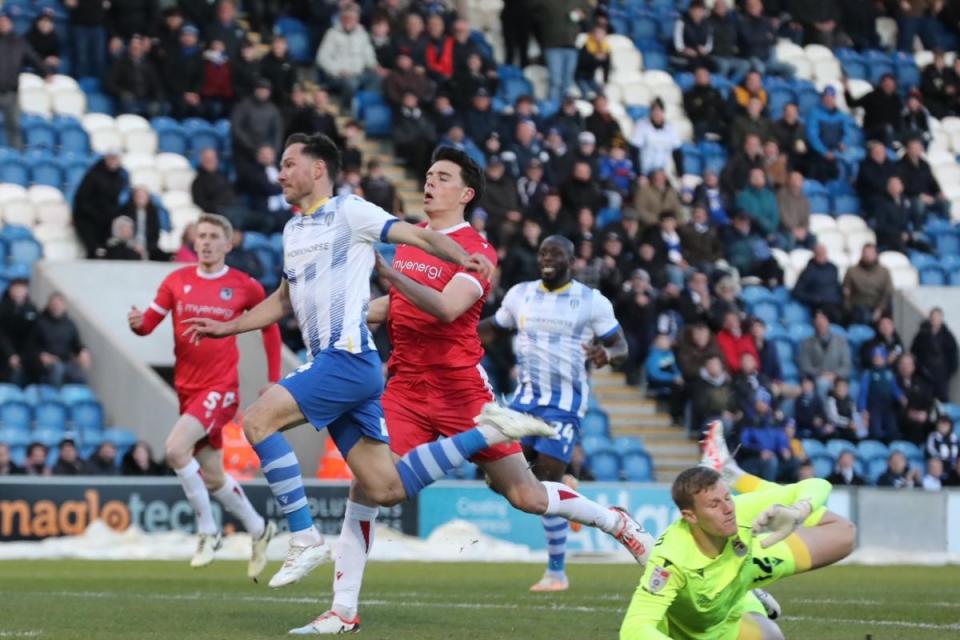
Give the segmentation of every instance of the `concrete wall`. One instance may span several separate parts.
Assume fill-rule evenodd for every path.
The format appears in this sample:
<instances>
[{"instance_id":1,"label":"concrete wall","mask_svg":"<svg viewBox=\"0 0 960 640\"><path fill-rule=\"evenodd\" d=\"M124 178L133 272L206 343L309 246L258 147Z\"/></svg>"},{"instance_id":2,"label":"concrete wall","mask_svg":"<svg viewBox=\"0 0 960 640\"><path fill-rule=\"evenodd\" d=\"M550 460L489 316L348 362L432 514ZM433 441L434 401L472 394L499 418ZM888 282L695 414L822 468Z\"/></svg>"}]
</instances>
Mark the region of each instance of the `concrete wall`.
<instances>
[{"instance_id":1,"label":"concrete wall","mask_svg":"<svg viewBox=\"0 0 960 640\"><path fill-rule=\"evenodd\" d=\"M956 338L960 339L960 298L955 287L941 287L925 286L914 289L896 291L894 303L894 319L897 330L908 351L921 324L928 316L930 311L935 307L943 308L945 323ZM951 402L960 402L960 376L955 376L951 382L949 393Z\"/></svg>"},{"instance_id":2,"label":"concrete wall","mask_svg":"<svg viewBox=\"0 0 960 640\"><path fill-rule=\"evenodd\" d=\"M91 351L94 363L89 382L104 405L109 423L131 429L152 446L155 454L160 455L168 431L179 415L176 393L151 367L173 367L173 340L171 322L165 321L148 337L139 337L128 330L126 315L132 304L144 310L152 299L160 283L168 273L182 265L167 263L77 261L72 262L39 262L35 267L32 282L32 295L36 304L42 308L52 291L57 290L66 296L71 316L78 326L83 340ZM259 333L240 336L241 363L240 368L241 406L249 406L266 380L266 361ZM299 455L305 476L314 474L324 442L311 427L306 426L287 433ZM285 374L300 364L295 354L284 347L283 368Z\"/></svg>"}]
</instances>

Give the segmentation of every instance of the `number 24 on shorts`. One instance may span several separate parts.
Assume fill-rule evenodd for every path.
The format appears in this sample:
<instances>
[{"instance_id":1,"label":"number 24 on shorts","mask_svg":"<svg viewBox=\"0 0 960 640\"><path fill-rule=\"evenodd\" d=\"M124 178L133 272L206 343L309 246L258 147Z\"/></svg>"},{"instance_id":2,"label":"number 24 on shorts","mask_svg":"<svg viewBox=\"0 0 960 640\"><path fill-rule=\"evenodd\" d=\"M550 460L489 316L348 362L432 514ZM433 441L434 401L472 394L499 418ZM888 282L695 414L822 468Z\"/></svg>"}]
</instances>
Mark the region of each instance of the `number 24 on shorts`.
<instances>
[{"instance_id":1,"label":"number 24 on shorts","mask_svg":"<svg viewBox=\"0 0 960 640\"><path fill-rule=\"evenodd\" d=\"M575 436L575 429L573 423L564 423L557 421L551 423L557 434L552 438L563 441L563 449L564 453L569 453L573 444Z\"/></svg>"}]
</instances>

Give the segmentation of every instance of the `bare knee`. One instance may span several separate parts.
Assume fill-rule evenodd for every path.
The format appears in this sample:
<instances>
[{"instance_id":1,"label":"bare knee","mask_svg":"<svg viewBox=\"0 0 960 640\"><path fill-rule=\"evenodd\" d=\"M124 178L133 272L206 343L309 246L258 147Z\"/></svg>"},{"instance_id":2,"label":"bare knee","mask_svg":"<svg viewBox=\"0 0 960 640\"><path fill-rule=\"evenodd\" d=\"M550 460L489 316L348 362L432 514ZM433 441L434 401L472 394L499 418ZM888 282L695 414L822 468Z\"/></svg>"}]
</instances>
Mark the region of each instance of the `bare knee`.
<instances>
[{"instance_id":1,"label":"bare knee","mask_svg":"<svg viewBox=\"0 0 960 640\"><path fill-rule=\"evenodd\" d=\"M856 545L857 533L857 527L853 522L845 518L838 518L837 526L837 542L841 547L844 558L852 553Z\"/></svg>"},{"instance_id":2,"label":"bare knee","mask_svg":"<svg viewBox=\"0 0 960 640\"><path fill-rule=\"evenodd\" d=\"M380 482L370 485L360 485L361 494L369 501L385 507L392 507L404 501L407 497L403 486L401 482L398 481L394 482Z\"/></svg>"},{"instance_id":3,"label":"bare knee","mask_svg":"<svg viewBox=\"0 0 960 640\"><path fill-rule=\"evenodd\" d=\"M175 470L184 468L189 463L193 456L192 448L185 446L175 439L171 438L165 442L165 458L169 466Z\"/></svg>"},{"instance_id":4,"label":"bare knee","mask_svg":"<svg viewBox=\"0 0 960 640\"><path fill-rule=\"evenodd\" d=\"M272 424L265 412L256 410L252 406L248 413L244 418L243 428L246 438L252 444L257 444L268 437L277 430L277 426Z\"/></svg>"},{"instance_id":5,"label":"bare knee","mask_svg":"<svg viewBox=\"0 0 960 640\"><path fill-rule=\"evenodd\" d=\"M506 497L513 507L524 512L534 514L541 515L546 512L548 505L547 493L542 484L538 482L534 483L530 482L505 488L501 493Z\"/></svg>"}]
</instances>

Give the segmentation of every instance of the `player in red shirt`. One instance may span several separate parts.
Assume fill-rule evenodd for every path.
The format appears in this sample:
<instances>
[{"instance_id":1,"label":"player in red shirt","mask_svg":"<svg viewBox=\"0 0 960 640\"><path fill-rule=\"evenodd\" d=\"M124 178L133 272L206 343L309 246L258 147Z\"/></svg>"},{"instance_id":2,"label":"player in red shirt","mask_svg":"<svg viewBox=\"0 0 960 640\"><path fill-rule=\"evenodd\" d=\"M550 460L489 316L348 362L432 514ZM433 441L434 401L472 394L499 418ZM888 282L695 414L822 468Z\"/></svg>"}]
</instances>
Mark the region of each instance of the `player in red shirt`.
<instances>
[{"instance_id":1,"label":"player in red shirt","mask_svg":"<svg viewBox=\"0 0 960 640\"><path fill-rule=\"evenodd\" d=\"M380 258L377 270L394 286L390 294L370 302L368 324L387 323L393 349L388 365L390 375L382 400L393 453L398 457L423 444L467 430L463 416L480 414L483 405L495 399L480 363L484 353L478 331L481 310L491 286L490 281L439 260L412 246L400 245L391 268ZM652 538L624 511L602 507L561 483L540 481L532 474L517 442L488 448L472 458L488 474L492 488L506 497L514 507L530 513L557 515L606 530L626 546L641 563L652 549ZM465 153L448 147L439 147L426 177L424 207L431 229L447 234L471 254L484 253L494 265L498 257L490 244L465 221L465 215L483 195L483 172ZM373 543L374 521L379 509L353 482L335 557L334 606L309 624L290 632L296 634L337 634L359 629L358 600L366 560Z\"/></svg>"},{"instance_id":2,"label":"player in red shirt","mask_svg":"<svg viewBox=\"0 0 960 640\"><path fill-rule=\"evenodd\" d=\"M140 336L150 334L169 312L173 311L175 367L174 386L179 398L181 416L175 424L165 444L166 459L180 479L187 497L195 511L199 536L197 549L190 566L201 567L210 563L223 540L213 518L210 499L211 492L228 511L240 520L253 539L251 559L248 568L248 576L255 579L266 565L266 548L275 531L275 524L267 522L256 512L238 483L223 470L222 429L236 414L239 404L238 351L235 338L194 342L184 336L184 318L201 317L229 320L256 306L266 297L262 286L247 274L227 267L224 258L231 248L232 226L225 217L204 213L197 222L195 246L200 264L187 266L170 273L161 284L154 300L145 312L133 306L127 317L131 330ZM280 376L281 341L278 327L274 324L262 330L267 359L269 383L276 382Z\"/></svg>"}]
</instances>

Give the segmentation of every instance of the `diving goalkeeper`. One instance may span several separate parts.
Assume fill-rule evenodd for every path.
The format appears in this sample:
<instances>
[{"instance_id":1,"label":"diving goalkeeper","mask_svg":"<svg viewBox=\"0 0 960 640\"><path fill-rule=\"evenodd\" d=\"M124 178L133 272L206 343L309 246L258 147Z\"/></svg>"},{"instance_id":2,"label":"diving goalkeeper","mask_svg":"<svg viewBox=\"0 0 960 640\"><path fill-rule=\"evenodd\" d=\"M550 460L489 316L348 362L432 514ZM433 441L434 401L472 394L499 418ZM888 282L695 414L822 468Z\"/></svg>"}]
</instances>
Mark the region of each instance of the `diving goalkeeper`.
<instances>
[{"instance_id":1,"label":"diving goalkeeper","mask_svg":"<svg viewBox=\"0 0 960 640\"><path fill-rule=\"evenodd\" d=\"M853 523L825 509L831 485L822 479L811 479L783 487L743 472L730 457L722 433L721 423L712 424L704 444L703 465L683 471L672 485L672 498L681 512L681 519L673 523L657 541L621 626L620 640L782 640L784 635L767 614L768 609L752 590L762 588L782 578L833 564L848 555L854 547L856 531ZM741 494L733 498L731 488Z\"/></svg>"}]
</instances>

